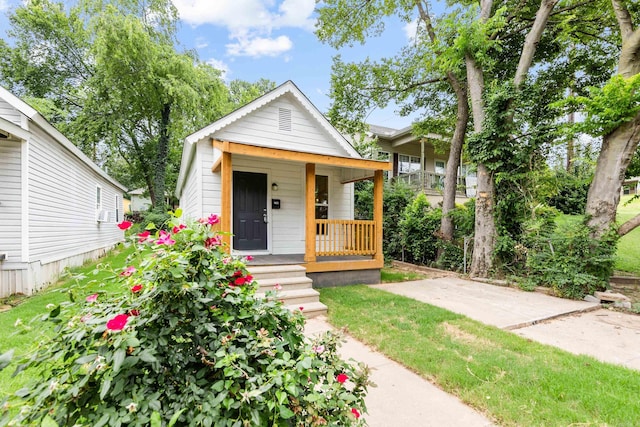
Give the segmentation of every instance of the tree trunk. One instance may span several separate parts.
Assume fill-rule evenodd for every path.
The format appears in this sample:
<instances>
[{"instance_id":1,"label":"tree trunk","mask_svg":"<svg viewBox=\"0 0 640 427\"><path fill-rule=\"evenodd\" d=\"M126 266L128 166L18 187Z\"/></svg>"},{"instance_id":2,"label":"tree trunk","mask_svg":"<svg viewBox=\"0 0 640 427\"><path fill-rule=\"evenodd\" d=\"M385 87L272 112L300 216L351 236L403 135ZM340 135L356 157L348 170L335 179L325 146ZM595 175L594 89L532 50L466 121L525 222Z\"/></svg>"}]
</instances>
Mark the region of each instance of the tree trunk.
<instances>
[{"instance_id":1,"label":"tree trunk","mask_svg":"<svg viewBox=\"0 0 640 427\"><path fill-rule=\"evenodd\" d=\"M158 139L158 144L156 153L154 183L155 194L152 200L154 208L160 208L164 209L165 205L165 190L166 168L169 150L169 134L170 114L171 108L170 104L165 104L162 109L161 114L160 133Z\"/></svg>"},{"instance_id":2,"label":"tree trunk","mask_svg":"<svg viewBox=\"0 0 640 427\"><path fill-rule=\"evenodd\" d=\"M495 243L496 232L494 214L494 208L495 186L492 172L488 170L484 164L480 163L477 166L477 177L474 244L470 275L478 277L488 277L493 265L493 254ZM467 72L467 78L471 100L475 132L481 132L485 116L485 111L482 97L484 90L484 78L483 71L472 56L467 55L465 59Z\"/></svg>"},{"instance_id":3,"label":"tree trunk","mask_svg":"<svg viewBox=\"0 0 640 427\"><path fill-rule=\"evenodd\" d=\"M593 180L589 189L586 208L587 220L587 225L593 228L592 236L599 239L615 223L617 209L620 198L620 193L626 170L640 142L640 112L631 120L621 125L603 138L602 148L599 155ZM631 15L623 2L612 0L614 11L619 24L623 43L618 66L618 74L626 78L630 78L640 72L640 29L633 30ZM625 224L627 232L636 227L628 229L631 225Z\"/></svg>"},{"instance_id":4,"label":"tree trunk","mask_svg":"<svg viewBox=\"0 0 640 427\"><path fill-rule=\"evenodd\" d=\"M593 228L593 238L600 238L615 223L617 208L619 203L621 189L627 167L637 148L640 137L640 113L634 119L622 125L604 138L601 151L599 155L593 180L589 189L586 208L587 220L587 225Z\"/></svg>"},{"instance_id":5,"label":"tree trunk","mask_svg":"<svg viewBox=\"0 0 640 427\"><path fill-rule=\"evenodd\" d=\"M440 232L443 239L450 242L453 238L453 231L454 233L453 221L449 214L455 207L455 199L457 187L457 173L460 162L469 116L469 110L467 92L464 86L455 77L452 73L448 73L448 80L457 96L457 114L455 130L452 138L445 176L446 176L443 197L442 215Z\"/></svg>"}]
</instances>

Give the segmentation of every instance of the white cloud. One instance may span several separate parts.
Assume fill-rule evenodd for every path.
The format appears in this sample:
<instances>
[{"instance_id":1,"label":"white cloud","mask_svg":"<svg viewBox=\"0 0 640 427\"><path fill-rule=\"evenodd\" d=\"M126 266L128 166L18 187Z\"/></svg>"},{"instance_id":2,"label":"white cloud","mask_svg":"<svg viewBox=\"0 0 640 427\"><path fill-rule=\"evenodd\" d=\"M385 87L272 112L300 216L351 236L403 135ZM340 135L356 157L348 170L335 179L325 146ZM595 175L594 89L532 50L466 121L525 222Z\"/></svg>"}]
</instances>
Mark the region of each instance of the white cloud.
<instances>
[{"instance_id":1,"label":"white cloud","mask_svg":"<svg viewBox=\"0 0 640 427\"><path fill-rule=\"evenodd\" d=\"M212 58L208 60L207 59L206 63L221 72L221 78L226 80L227 76L230 72L229 66L224 62L220 60L214 59L216 58Z\"/></svg>"},{"instance_id":2,"label":"white cloud","mask_svg":"<svg viewBox=\"0 0 640 427\"><path fill-rule=\"evenodd\" d=\"M187 23L195 26L206 24L224 27L229 31L229 37L232 43L227 44L227 53L232 56L277 56L291 49L293 45L288 37L282 35L275 37L272 32L283 29L294 28L312 31L316 20L312 17L316 0L172 0L179 12L181 19Z\"/></svg>"},{"instance_id":3,"label":"white cloud","mask_svg":"<svg viewBox=\"0 0 640 427\"><path fill-rule=\"evenodd\" d=\"M9 6L9 0L0 0L0 11L3 11L8 10Z\"/></svg>"},{"instance_id":4,"label":"white cloud","mask_svg":"<svg viewBox=\"0 0 640 427\"><path fill-rule=\"evenodd\" d=\"M415 19L410 22L404 25L403 30L407 39L410 41L414 41L416 39L417 33L417 19Z\"/></svg>"},{"instance_id":5,"label":"white cloud","mask_svg":"<svg viewBox=\"0 0 640 427\"><path fill-rule=\"evenodd\" d=\"M247 56L254 57L269 56L274 57L288 51L293 47L293 42L286 36L282 35L276 38L251 37L249 38L243 37L239 38L237 43L226 44L229 55L234 56Z\"/></svg>"}]
</instances>

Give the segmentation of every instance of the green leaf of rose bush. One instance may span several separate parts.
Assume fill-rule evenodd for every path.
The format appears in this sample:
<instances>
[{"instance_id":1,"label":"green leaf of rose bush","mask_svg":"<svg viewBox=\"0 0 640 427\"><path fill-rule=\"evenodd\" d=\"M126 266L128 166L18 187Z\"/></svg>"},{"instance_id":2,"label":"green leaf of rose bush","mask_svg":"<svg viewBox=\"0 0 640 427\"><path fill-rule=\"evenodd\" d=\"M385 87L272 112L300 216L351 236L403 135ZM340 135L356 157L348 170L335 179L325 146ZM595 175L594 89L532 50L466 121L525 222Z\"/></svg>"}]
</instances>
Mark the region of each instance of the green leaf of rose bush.
<instances>
[{"instance_id":1,"label":"green leaf of rose bush","mask_svg":"<svg viewBox=\"0 0 640 427\"><path fill-rule=\"evenodd\" d=\"M243 259L228 255L219 234L211 229L219 218L212 216L185 225L175 215L161 231L150 225L141 233L128 237L137 248L124 269L114 272L113 279L127 290L123 296L114 297L104 294L88 295L74 303L61 306L55 336L18 362L16 370L31 369L44 373L42 379L12 396L3 409L0 425L32 425L54 423L59 425L196 426L256 426L365 425L360 414L366 411L364 399L369 382L367 367L342 361L336 353L342 337L330 332L311 341L303 336L304 316L287 311L275 294L265 300L255 298L257 284L248 273ZM2 364L8 364L9 354L1 357ZM132 224L123 222L118 227L127 228Z\"/></svg>"}]
</instances>

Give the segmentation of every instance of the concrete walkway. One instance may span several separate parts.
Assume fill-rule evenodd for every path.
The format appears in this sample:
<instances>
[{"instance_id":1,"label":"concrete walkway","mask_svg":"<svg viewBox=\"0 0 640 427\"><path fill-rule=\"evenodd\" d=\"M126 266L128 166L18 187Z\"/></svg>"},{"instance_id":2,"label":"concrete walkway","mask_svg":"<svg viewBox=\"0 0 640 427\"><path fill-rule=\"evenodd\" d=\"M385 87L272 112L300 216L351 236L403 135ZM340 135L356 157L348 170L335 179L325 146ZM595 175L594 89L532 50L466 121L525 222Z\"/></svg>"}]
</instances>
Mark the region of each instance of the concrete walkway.
<instances>
[{"instance_id":1,"label":"concrete walkway","mask_svg":"<svg viewBox=\"0 0 640 427\"><path fill-rule=\"evenodd\" d=\"M530 292L452 277L391 284L373 285L371 287L402 295L458 313L486 324L495 326L542 343L556 346L572 353L589 355L599 360L640 370L640 316L603 309L599 304L558 298L535 292ZM369 412L365 417L370 427L438 426L455 427L482 427L494 425L491 420L464 404L456 397L448 394L426 380L347 335L347 341L341 349L343 357L363 362L372 368L372 380L378 387L370 389L366 399ZM308 320L305 332L311 335L332 328L323 317Z\"/></svg>"},{"instance_id":2,"label":"concrete walkway","mask_svg":"<svg viewBox=\"0 0 640 427\"><path fill-rule=\"evenodd\" d=\"M399 364L372 350L360 342L347 335L347 341L340 349L341 357L346 360L352 358L369 366L372 370L370 379L377 386L369 388L366 400L368 411L364 416L370 427L485 427L494 425L489 419L462 403L458 398L443 391L428 381ZM305 334L313 335L332 329L323 316L306 320Z\"/></svg>"}]
</instances>

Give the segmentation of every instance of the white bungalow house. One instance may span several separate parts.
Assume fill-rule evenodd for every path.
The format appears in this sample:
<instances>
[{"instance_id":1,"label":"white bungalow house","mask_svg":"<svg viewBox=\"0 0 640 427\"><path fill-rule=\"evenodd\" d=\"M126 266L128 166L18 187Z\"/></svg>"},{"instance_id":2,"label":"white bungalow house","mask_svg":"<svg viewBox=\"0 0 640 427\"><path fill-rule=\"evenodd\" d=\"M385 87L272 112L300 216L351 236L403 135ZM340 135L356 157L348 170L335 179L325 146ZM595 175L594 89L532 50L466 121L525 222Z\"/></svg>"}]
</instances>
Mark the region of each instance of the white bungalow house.
<instances>
[{"instance_id":1,"label":"white bungalow house","mask_svg":"<svg viewBox=\"0 0 640 427\"><path fill-rule=\"evenodd\" d=\"M145 188L138 188L128 192L130 199L129 212L140 212L149 210L152 205L151 199L147 196L145 196Z\"/></svg>"},{"instance_id":2,"label":"white bungalow house","mask_svg":"<svg viewBox=\"0 0 640 427\"><path fill-rule=\"evenodd\" d=\"M221 230L230 232L225 241L233 253L251 255L264 264L294 264L304 269L316 286L335 284L379 282L379 269L383 266L382 239L382 196L383 172L392 168L389 162L364 159L328 121L290 80L279 87L191 135L185 139L176 193L186 218L201 218L215 213L221 216ZM353 181L372 178L375 182L374 199L374 219L370 221L354 221L354 198Z\"/></svg>"},{"instance_id":3,"label":"white bungalow house","mask_svg":"<svg viewBox=\"0 0 640 427\"><path fill-rule=\"evenodd\" d=\"M435 149L434 142L443 139L442 135L428 134L421 137L413 135L411 126L400 129L396 129L374 125L370 125L368 137L376 139L378 153L372 153L374 157L390 162L392 166L390 171L386 173L386 179L404 182L416 190L424 193L430 201L436 203L442 201L442 193L444 186L446 167L449 154L448 150L441 152ZM458 168L456 202L463 203L471 197L475 197L476 185L476 172L472 165L463 164Z\"/></svg>"},{"instance_id":4,"label":"white bungalow house","mask_svg":"<svg viewBox=\"0 0 640 427\"><path fill-rule=\"evenodd\" d=\"M75 146L31 107L0 86L0 298L15 293L30 294L56 279L65 267L80 265L87 260L96 258L123 239L123 233L115 224L122 220L124 187L109 176L91 161Z\"/></svg>"}]
</instances>

